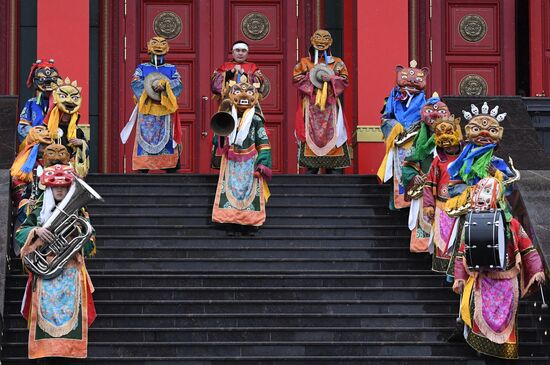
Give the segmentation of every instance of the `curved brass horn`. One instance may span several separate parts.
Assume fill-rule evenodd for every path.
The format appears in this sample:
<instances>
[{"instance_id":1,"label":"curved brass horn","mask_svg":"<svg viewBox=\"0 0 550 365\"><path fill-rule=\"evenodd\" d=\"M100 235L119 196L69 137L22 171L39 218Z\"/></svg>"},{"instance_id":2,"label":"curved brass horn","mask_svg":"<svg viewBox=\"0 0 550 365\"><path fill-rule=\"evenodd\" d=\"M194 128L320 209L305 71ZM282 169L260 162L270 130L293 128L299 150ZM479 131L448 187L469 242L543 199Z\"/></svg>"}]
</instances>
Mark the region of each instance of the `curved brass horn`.
<instances>
[{"instance_id":1,"label":"curved brass horn","mask_svg":"<svg viewBox=\"0 0 550 365\"><path fill-rule=\"evenodd\" d=\"M224 111L220 111L216 113L211 117L210 125L214 133L220 136L228 136L232 132L235 127L235 121L231 113Z\"/></svg>"}]
</instances>

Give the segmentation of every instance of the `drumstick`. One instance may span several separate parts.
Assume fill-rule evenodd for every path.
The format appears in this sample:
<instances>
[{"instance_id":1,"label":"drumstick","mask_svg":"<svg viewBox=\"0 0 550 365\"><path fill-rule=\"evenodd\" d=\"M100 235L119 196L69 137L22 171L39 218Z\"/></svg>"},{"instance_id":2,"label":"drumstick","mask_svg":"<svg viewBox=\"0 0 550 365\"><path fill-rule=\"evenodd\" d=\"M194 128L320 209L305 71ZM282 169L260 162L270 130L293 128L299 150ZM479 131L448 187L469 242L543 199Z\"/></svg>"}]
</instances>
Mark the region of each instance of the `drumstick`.
<instances>
[{"instance_id":1,"label":"drumstick","mask_svg":"<svg viewBox=\"0 0 550 365\"><path fill-rule=\"evenodd\" d=\"M539 285L540 290L541 294L542 302L543 302L541 306L542 309L546 311L548 308L548 304L546 304L544 295L543 290L543 286L541 285Z\"/></svg>"}]
</instances>

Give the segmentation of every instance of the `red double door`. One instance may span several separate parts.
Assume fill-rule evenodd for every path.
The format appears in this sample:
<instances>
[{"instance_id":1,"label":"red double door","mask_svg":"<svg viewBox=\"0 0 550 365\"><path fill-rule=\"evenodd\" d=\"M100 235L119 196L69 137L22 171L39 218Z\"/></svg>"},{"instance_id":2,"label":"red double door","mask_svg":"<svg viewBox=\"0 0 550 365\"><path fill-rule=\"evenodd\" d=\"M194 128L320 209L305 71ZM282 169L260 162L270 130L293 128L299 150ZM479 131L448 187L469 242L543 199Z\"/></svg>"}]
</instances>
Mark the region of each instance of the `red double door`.
<instances>
[{"instance_id":1,"label":"red double door","mask_svg":"<svg viewBox=\"0 0 550 365\"><path fill-rule=\"evenodd\" d=\"M427 60L431 69L429 80L431 84L430 90L437 91L442 95L480 96L497 95L516 95L516 89L516 38L516 0L426 0L416 3L424 7L423 13L426 24L426 39L418 44L419 54L423 53L423 59ZM528 45L517 51L526 52Z\"/></svg>"},{"instance_id":2,"label":"red double door","mask_svg":"<svg viewBox=\"0 0 550 365\"><path fill-rule=\"evenodd\" d=\"M291 83L292 70L296 62L296 43L298 32L298 20L295 1L281 0L260 1L246 0L183 0L171 1L135 0L126 2L125 29L125 40L126 44L124 70L128 85L125 89L123 102L125 116L129 116L134 106L129 84L136 65L149 59L146 50L146 41L157 34L169 40L170 47L167 62L176 65L183 81L183 91L179 99L179 113L183 134L183 150L181 156L181 171L185 173L209 173L212 135L210 128L210 117L217 109L218 101L212 99L210 88L210 77L213 71L225 61L231 59L231 44L240 38L250 45L249 61L257 63L271 84L271 91L262 103L272 148L274 172L283 173L296 172L296 146L293 135L293 123L297 102L297 95ZM124 155L125 171L131 171L132 139L121 151Z\"/></svg>"}]
</instances>

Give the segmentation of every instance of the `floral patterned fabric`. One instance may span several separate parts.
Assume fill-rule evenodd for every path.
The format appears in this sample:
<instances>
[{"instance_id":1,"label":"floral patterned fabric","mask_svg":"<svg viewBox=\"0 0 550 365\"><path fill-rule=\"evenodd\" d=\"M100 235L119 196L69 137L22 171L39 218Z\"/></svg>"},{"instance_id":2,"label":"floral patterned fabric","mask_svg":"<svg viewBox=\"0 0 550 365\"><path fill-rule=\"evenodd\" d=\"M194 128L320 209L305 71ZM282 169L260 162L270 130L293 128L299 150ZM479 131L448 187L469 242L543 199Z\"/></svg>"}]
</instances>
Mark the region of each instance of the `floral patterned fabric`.
<instances>
[{"instance_id":1,"label":"floral patterned fabric","mask_svg":"<svg viewBox=\"0 0 550 365\"><path fill-rule=\"evenodd\" d=\"M493 331L500 332L508 325L513 318L514 308L514 296L509 294L513 292L512 280L517 280L516 278L510 279L493 279L485 276L480 279L482 295L482 308L483 318Z\"/></svg>"},{"instance_id":2,"label":"floral patterned fabric","mask_svg":"<svg viewBox=\"0 0 550 365\"><path fill-rule=\"evenodd\" d=\"M69 330L73 330L78 322L74 320L78 314L79 306L79 277L77 268L73 267L64 270L61 274L54 278L50 279L44 279L42 283L43 290L40 294L40 317L46 321L51 325L55 327L59 327L67 325L70 321L74 324ZM49 331L45 328L41 328L47 332Z\"/></svg>"}]
</instances>

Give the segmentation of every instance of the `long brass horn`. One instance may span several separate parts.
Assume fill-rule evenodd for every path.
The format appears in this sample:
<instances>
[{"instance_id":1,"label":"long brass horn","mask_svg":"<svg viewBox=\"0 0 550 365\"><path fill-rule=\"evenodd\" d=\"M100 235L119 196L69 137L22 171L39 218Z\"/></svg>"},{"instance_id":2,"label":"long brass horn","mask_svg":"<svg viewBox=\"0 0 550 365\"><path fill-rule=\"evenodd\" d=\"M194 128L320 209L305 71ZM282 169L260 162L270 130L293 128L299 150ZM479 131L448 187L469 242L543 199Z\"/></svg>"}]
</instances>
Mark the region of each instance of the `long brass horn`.
<instances>
[{"instance_id":1,"label":"long brass horn","mask_svg":"<svg viewBox=\"0 0 550 365\"><path fill-rule=\"evenodd\" d=\"M220 136L228 136L234 130L235 126L235 122L233 117L231 113L224 111L219 111L212 116L210 122L211 128L214 132L216 134Z\"/></svg>"}]
</instances>

